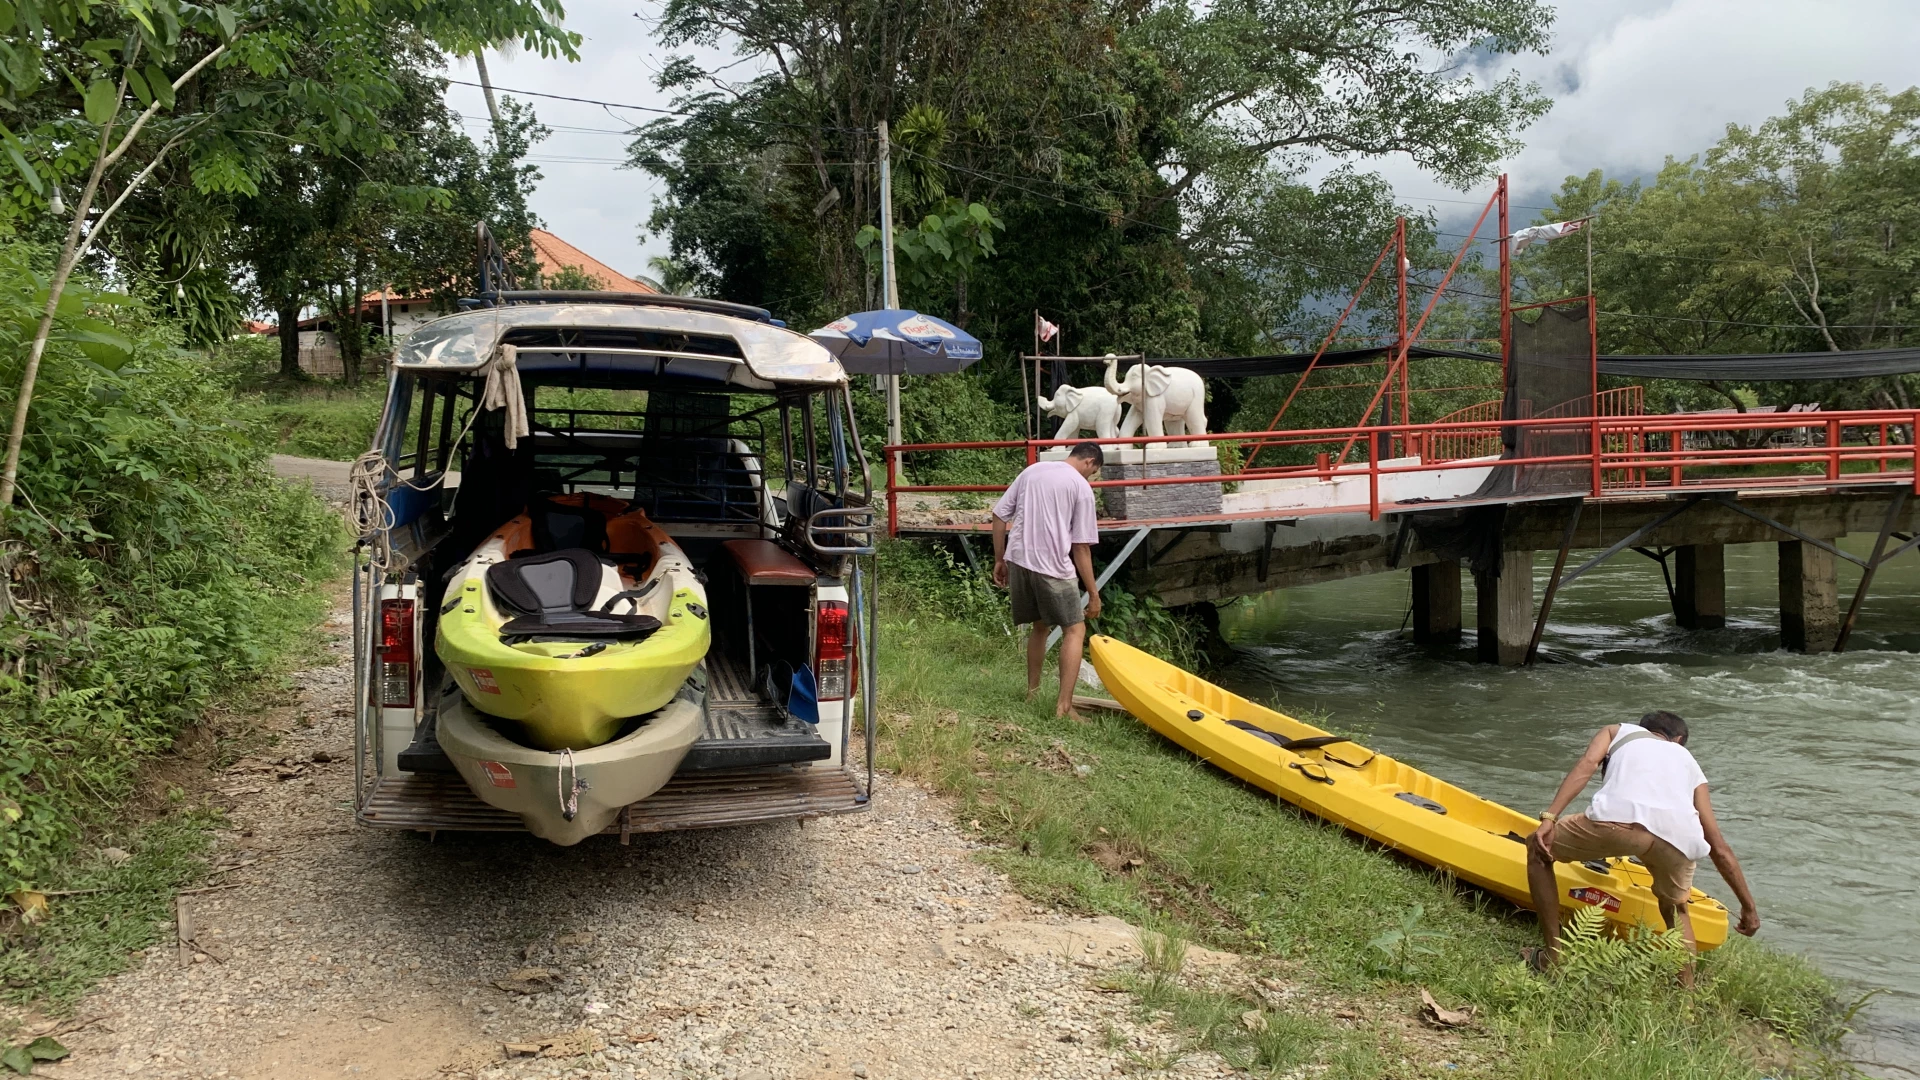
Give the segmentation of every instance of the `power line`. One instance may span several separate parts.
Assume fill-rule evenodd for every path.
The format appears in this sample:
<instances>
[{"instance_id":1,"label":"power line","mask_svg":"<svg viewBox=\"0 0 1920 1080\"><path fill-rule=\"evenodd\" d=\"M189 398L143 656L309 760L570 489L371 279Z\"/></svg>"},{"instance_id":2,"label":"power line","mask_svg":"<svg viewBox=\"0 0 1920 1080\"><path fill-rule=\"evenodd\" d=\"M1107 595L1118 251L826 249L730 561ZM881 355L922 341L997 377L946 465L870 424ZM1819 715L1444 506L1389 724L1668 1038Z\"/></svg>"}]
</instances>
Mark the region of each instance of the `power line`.
<instances>
[{"instance_id":1,"label":"power line","mask_svg":"<svg viewBox=\"0 0 1920 1080\"><path fill-rule=\"evenodd\" d=\"M608 101L504 87L495 85L492 89L499 93L593 105L605 108L621 109L694 119L704 117L704 113L686 110ZM811 125L746 117L735 114L729 118L742 123L773 127L780 127L809 132L818 131L866 131L827 125ZM458 79L446 78L448 84L487 89L481 83Z\"/></svg>"}]
</instances>

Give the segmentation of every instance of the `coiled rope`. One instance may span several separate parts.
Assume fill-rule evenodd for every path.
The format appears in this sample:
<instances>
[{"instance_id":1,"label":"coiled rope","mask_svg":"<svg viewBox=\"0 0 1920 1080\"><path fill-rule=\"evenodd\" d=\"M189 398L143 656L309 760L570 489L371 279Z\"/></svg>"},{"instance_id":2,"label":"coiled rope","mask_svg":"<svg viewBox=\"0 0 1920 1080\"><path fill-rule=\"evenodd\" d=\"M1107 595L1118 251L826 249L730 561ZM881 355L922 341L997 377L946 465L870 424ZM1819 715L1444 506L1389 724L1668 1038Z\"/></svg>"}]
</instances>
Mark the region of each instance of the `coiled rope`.
<instances>
[{"instance_id":1,"label":"coiled rope","mask_svg":"<svg viewBox=\"0 0 1920 1080\"><path fill-rule=\"evenodd\" d=\"M434 490L444 484L444 471L427 484L419 484L401 477L380 448L374 448L354 459L349 469L349 484L352 495L352 523L359 536L369 543L371 570L382 574L393 567L390 534L395 522L392 508L381 491L387 480L420 491ZM517 364L517 347L503 343L497 347L486 367L486 379L478 407L472 410L452 444L457 447L465 440L480 412L505 409L504 440L508 449L516 449L519 439L531 434Z\"/></svg>"}]
</instances>

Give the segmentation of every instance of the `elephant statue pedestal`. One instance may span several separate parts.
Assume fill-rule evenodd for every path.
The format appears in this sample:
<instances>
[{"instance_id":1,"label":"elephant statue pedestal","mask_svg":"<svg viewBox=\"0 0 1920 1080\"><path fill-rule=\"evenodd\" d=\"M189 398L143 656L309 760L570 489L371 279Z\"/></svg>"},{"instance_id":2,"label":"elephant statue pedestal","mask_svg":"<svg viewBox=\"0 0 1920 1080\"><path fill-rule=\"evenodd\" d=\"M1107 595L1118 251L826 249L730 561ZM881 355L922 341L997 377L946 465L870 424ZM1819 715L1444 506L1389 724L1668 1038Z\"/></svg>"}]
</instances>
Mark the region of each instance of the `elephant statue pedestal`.
<instances>
[{"instance_id":1,"label":"elephant statue pedestal","mask_svg":"<svg viewBox=\"0 0 1920 1080\"><path fill-rule=\"evenodd\" d=\"M1128 487L1097 488L1104 502L1104 516L1137 520L1142 519L1221 514L1223 506L1223 485L1219 481ZM1107 480L1132 480L1219 475L1221 470L1214 446L1171 447L1157 445L1144 448L1108 447L1101 478Z\"/></svg>"}]
</instances>

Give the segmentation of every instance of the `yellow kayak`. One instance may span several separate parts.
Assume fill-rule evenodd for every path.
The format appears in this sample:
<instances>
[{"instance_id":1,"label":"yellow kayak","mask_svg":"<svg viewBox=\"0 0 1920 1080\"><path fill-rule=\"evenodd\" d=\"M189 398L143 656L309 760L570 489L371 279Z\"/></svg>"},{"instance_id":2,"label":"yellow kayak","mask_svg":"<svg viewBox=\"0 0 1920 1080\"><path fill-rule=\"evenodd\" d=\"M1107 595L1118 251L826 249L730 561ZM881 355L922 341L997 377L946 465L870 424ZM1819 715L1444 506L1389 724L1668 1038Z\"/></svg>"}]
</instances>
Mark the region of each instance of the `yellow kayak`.
<instances>
[{"instance_id":1,"label":"yellow kayak","mask_svg":"<svg viewBox=\"0 0 1920 1080\"><path fill-rule=\"evenodd\" d=\"M707 653L711 638L705 591L685 554L655 523L623 501L585 493L545 499L492 533L452 575L435 640L436 651L469 703L480 712L515 723L513 734L527 746L550 751L587 749L613 740L630 720L667 706Z\"/></svg>"},{"instance_id":2,"label":"yellow kayak","mask_svg":"<svg viewBox=\"0 0 1920 1080\"><path fill-rule=\"evenodd\" d=\"M1539 821L1475 795L1396 760L1239 697L1159 659L1107 636L1093 636L1087 646L1092 664L1114 698L1147 725L1212 764L1307 811L1453 874L1530 909L1524 838ZM1619 931L1641 924L1664 928L1647 870L1625 858L1605 864L1555 864L1563 911L1599 906ZM1696 888L1689 906L1698 948L1708 951L1726 942L1728 909ZM1255 730L1292 745L1285 748Z\"/></svg>"}]
</instances>

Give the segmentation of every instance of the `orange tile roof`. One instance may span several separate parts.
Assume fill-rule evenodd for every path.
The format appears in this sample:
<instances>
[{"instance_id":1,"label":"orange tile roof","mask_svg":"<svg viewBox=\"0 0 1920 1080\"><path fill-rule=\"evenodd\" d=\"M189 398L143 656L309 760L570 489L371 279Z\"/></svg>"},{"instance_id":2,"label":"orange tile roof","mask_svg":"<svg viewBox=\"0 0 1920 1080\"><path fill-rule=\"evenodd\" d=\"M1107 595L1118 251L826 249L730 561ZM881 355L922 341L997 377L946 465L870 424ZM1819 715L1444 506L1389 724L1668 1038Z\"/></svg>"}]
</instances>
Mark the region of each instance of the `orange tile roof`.
<instances>
[{"instance_id":1,"label":"orange tile roof","mask_svg":"<svg viewBox=\"0 0 1920 1080\"><path fill-rule=\"evenodd\" d=\"M540 229L532 229L531 240L543 275L551 275L568 266L575 267L601 280L603 291L633 293L654 293L658 290L615 270L551 233Z\"/></svg>"}]
</instances>

